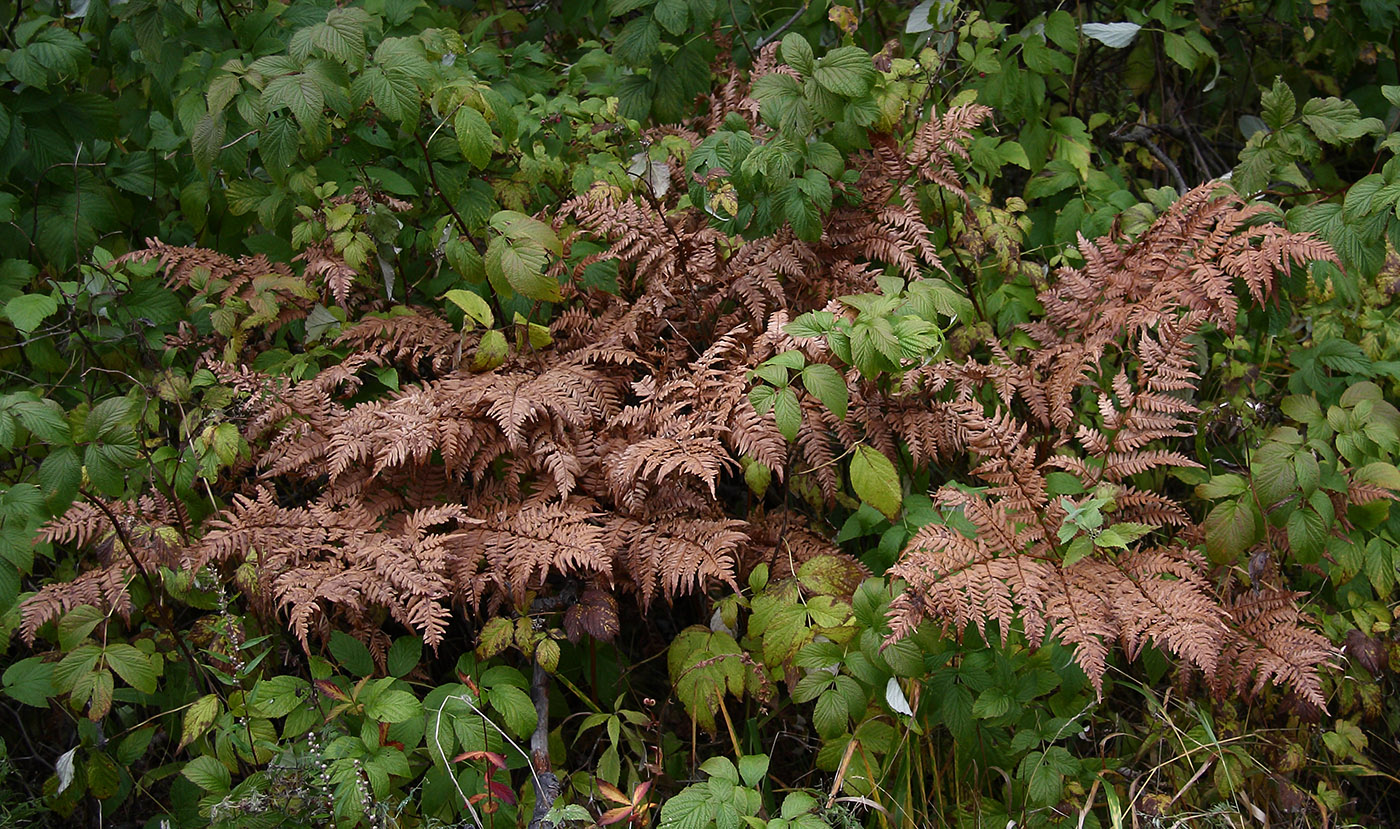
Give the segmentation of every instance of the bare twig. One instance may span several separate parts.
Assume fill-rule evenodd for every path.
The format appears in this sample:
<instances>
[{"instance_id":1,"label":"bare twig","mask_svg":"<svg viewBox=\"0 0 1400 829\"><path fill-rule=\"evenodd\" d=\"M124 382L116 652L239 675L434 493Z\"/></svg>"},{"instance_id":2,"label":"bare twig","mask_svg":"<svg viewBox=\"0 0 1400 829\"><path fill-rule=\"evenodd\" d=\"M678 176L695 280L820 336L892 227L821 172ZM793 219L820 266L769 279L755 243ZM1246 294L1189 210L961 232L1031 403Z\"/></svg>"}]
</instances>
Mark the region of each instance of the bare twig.
<instances>
[{"instance_id":1,"label":"bare twig","mask_svg":"<svg viewBox=\"0 0 1400 829\"><path fill-rule=\"evenodd\" d=\"M754 46L754 52L760 50L769 43L775 40L794 24L801 16L807 12L810 4L810 0L805 0L794 14L784 23L773 32L765 36L760 37Z\"/></svg>"},{"instance_id":2,"label":"bare twig","mask_svg":"<svg viewBox=\"0 0 1400 829\"><path fill-rule=\"evenodd\" d=\"M1109 135L1112 140L1122 143L1136 143L1145 147L1154 158L1164 166L1171 175L1179 193L1184 194L1190 189L1176 164L1171 159L1152 139L1152 130L1147 126L1138 124L1129 129L1125 129L1126 125L1120 127Z\"/></svg>"}]
</instances>

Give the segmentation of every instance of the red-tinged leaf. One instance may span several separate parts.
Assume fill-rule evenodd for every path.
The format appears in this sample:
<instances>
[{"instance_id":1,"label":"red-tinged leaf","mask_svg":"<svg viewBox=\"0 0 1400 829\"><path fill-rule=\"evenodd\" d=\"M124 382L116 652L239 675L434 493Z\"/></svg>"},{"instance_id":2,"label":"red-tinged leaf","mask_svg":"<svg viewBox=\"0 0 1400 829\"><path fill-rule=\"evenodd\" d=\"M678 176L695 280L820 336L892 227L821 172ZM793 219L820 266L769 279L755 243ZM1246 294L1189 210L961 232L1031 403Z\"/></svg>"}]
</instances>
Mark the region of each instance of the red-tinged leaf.
<instances>
[{"instance_id":1,"label":"red-tinged leaf","mask_svg":"<svg viewBox=\"0 0 1400 829\"><path fill-rule=\"evenodd\" d=\"M640 784L634 792L632 798L632 804L639 804L644 801L653 781L649 780Z\"/></svg>"},{"instance_id":2,"label":"red-tinged leaf","mask_svg":"<svg viewBox=\"0 0 1400 829\"><path fill-rule=\"evenodd\" d=\"M321 679L314 682L316 688L323 694L339 701L347 703L351 701L351 697L349 696L333 682L327 679Z\"/></svg>"},{"instance_id":3,"label":"red-tinged leaf","mask_svg":"<svg viewBox=\"0 0 1400 829\"><path fill-rule=\"evenodd\" d=\"M601 815L598 821L600 825L609 825L620 822L629 818L632 812L632 808L630 805L616 808L610 810Z\"/></svg>"},{"instance_id":4,"label":"red-tinged leaf","mask_svg":"<svg viewBox=\"0 0 1400 829\"><path fill-rule=\"evenodd\" d=\"M633 801L618 788L605 780L597 778L596 783L602 796L613 802L630 805Z\"/></svg>"},{"instance_id":5,"label":"red-tinged leaf","mask_svg":"<svg viewBox=\"0 0 1400 829\"><path fill-rule=\"evenodd\" d=\"M511 805L516 804L516 798L515 793L508 784L493 780L487 782L487 788L492 797Z\"/></svg>"},{"instance_id":6,"label":"red-tinged leaf","mask_svg":"<svg viewBox=\"0 0 1400 829\"><path fill-rule=\"evenodd\" d=\"M460 762L466 760L485 760L498 769L504 770L508 767L506 759L501 753L479 750L473 750L464 752L454 757L452 762Z\"/></svg>"}]
</instances>

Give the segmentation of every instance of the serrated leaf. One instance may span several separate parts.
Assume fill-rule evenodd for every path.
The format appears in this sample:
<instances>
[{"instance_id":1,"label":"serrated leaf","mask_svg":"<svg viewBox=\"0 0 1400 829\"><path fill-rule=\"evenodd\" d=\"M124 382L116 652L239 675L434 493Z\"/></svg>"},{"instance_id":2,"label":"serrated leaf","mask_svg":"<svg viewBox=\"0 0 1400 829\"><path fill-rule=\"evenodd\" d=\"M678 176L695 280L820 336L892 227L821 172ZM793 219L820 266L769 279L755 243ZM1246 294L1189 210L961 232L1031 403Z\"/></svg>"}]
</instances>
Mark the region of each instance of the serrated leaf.
<instances>
[{"instance_id":1,"label":"serrated leaf","mask_svg":"<svg viewBox=\"0 0 1400 829\"><path fill-rule=\"evenodd\" d=\"M802 371L802 382L807 391L812 394L830 411L840 419L844 419L847 413L849 402L849 390L844 379L837 370L828 365L817 363L805 367Z\"/></svg>"},{"instance_id":2,"label":"serrated leaf","mask_svg":"<svg viewBox=\"0 0 1400 829\"><path fill-rule=\"evenodd\" d=\"M341 666L357 676L366 677L374 673L374 660L365 644L358 639L340 631L332 631L329 647L332 655Z\"/></svg>"},{"instance_id":3,"label":"serrated leaf","mask_svg":"<svg viewBox=\"0 0 1400 829\"><path fill-rule=\"evenodd\" d=\"M850 476L852 487L863 501L878 510L892 521L898 516L902 502L902 492L900 478L892 462L879 451L871 447L862 445L855 448L850 467Z\"/></svg>"},{"instance_id":4,"label":"serrated leaf","mask_svg":"<svg viewBox=\"0 0 1400 829\"><path fill-rule=\"evenodd\" d=\"M790 442L795 441L800 430L802 419L801 407L793 390L788 386L777 391L773 398L773 409L777 427L786 440Z\"/></svg>"},{"instance_id":5,"label":"serrated leaf","mask_svg":"<svg viewBox=\"0 0 1400 829\"><path fill-rule=\"evenodd\" d=\"M761 782L766 778L770 763L770 758L764 754L749 754L738 758L738 771L745 785L751 788L758 788Z\"/></svg>"},{"instance_id":6,"label":"serrated leaf","mask_svg":"<svg viewBox=\"0 0 1400 829\"><path fill-rule=\"evenodd\" d=\"M1095 545L1089 536L1081 534L1075 536L1066 549L1062 561L1062 566L1068 567L1092 553Z\"/></svg>"},{"instance_id":7,"label":"serrated leaf","mask_svg":"<svg viewBox=\"0 0 1400 829\"><path fill-rule=\"evenodd\" d=\"M554 230L546 223L517 211L503 210L492 215L489 221L490 226L513 240L530 241L556 256L562 256L562 244Z\"/></svg>"},{"instance_id":8,"label":"serrated leaf","mask_svg":"<svg viewBox=\"0 0 1400 829\"><path fill-rule=\"evenodd\" d=\"M209 729L219 714L221 703L217 695L211 693L200 698L186 709L182 727L182 735L177 750L182 750Z\"/></svg>"},{"instance_id":9,"label":"serrated leaf","mask_svg":"<svg viewBox=\"0 0 1400 829\"><path fill-rule=\"evenodd\" d=\"M390 676L403 677L412 671L418 664L422 657L423 645L423 640L415 636L407 636L396 639L390 648L386 660L386 668Z\"/></svg>"},{"instance_id":10,"label":"serrated leaf","mask_svg":"<svg viewBox=\"0 0 1400 829\"><path fill-rule=\"evenodd\" d=\"M5 307L5 314L9 321L26 337L42 324L44 320L56 313L58 309L58 303L52 296L45 294L23 294L9 300Z\"/></svg>"},{"instance_id":11,"label":"serrated leaf","mask_svg":"<svg viewBox=\"0 0 1400 829\"><path fill-rule=\"evenodd\" d=\"M1346 144L1373 133L1382 131L1385 126L1376 118L1361 118L1358 107L1354 102L1333 97L1310 99L1304 103L1300 117L1319 139L1329 144L1338 145Z\"/></svg>"},{"instance_id":12,"label":"serrated leaf","mask_svg":"<svg viewBox=\"0 0 1400 829\"><path fill-rule=\"evenodd\" d=\"M43 441L50 444L65 444L71 441L70 429L62 409L57 402L49 399L32 400L17 400L10 405L10 412L24 428Z\"/></svg>"},{"instance_id":13,"label":"serrated leaf","mask_svg":"<svg viewBox=\"0 0 1400 829\"><path fill-rule=\"evenodd\" d=\"M492 329L483 333L474 355L470 368L475 372L487 371L502 365L508 355L508 345L503 331Z\"/></svg>"},{"instance_id":14,"label":"serrated leaf","mask_svg":"<svg viewBox=\"0 0 1400 829\"><path fill-rule=\"evenodd\" d=\"M289 109L303 130L309 130L321 122L325 98L319 83L310 74L296 74L277 77L270 81L263 90L262 99L265 109L270 112L278 108L285 107Z\"/></svg>"},{"instance_id":15,"label":"serrated leaf","mask_svg":"<svg viewBox=\"0 0 1400 829\"><path fill-rule=\"evenodd\" d=\"M1289 517L1286 525L1290 551L1301 564L1316 563L1320 558L1328 536L1330 525L1313 509L1305 506L1293 512Z\"/></svg>"},{"instance_id":16,"label":"serrated leaf","mask_svg":"<svg viewBox=\"0 0 1400 829\"><path fill-rule=\"evenodd\" d=\"M1208 481L1195 487L1195 493L1197 497L1209 500L1213 500L1238 495L1248 491L1249 485L1245 478L1236 474L1215 475Z\"/></svg>"},{"instance_id":17,"label":"serrated leaf","mask_svg":"<svg viewBox=\"0 0 1400 829\"><path fill-rule=\"evenodd\" d=\"M640 66L648 63L660 48L660 29L653 17L645 14L628 22L617 35L613 42L613 53L620 61L633 66Z\"/></svg>"},{"instance_id":18,"label":"serrated leaf","mask_svg":"<svg viewBox=\"0 0 1400 829\"><path fill-rule=\"evenodd\" d=\"M689 7L688 0L658 0L653 10L653 14L657 23L668 32L673 35L680 36L686 34L689 26Z\"/></svg>"},{"instance_id":19,"label":"serrated leaf","mask_svg":"<svg viewBox=\"0 0 1400 829\"><path fill-rule=\"evenodd\" d=\"M490 162L494 145L494 135L487 121L481 113L469 106L461 106L454 117L454 126L463 157L479 169L485 168Z\"/></svg>"},{"instance_id":20,"label":"serrated leaf","mask_svg":"<svg viewBox=\"0 0 1400 829\"><path fill-rule=\"evenodd\" d=\"M859 47L847 46L833 49L817 62L811 75L823 89L847 98L855 98L867 94L875 82L876 74L869 53Z\"/></svg>"},{"instance_id":21,"label":"serrated leaf","mask_svg":"<svg viewBox=\"0 0 1400 829\"><path fill-rule=\"evenodd\" d=\"M305 680L285 673L257 682L247 701L249 712L261 718L272 718L286 716L302 705L309 695L311 686Z\"/></svg>"},{"instance_id":22,"label":"serrated leaf","mask_svg":"<svg viewBox=\"0 0 1400 829\"><path fill-rule=\"evenodd\" d=\"M358 101L372 101L379 110L392 119L410 126L417 121L421 106L421 93L413 78L404 72L378 66L371 66L354 79L351 85L351 96Z\"/></svg>"},{"instance_id":23,"label":"serrated leaf","mask_svg":"<svg viewBox=\"0 0 1400 829\"><path fill-rule=\"evenodd\" d=\"M781 54L783 60L805 78L812 76L815 67L813 50L806 38L795 32L790 32L781 41Z\"/></svg>"},{"instance_id":24,"label":"serrated leaf","mask_svg":"<svg viewBox=\"0 0 1400 829\"><path fill-rule=\"evenodd\" d=\"M487 301L474 291L455 289L447 292L444 297L463 310L467 317L475 321L484 327L489 328L494 325L494 316Z\"/></svg>"},{"instance_id":25,"label":"serrated leaf","mask_svg":"<svg viewBox=\"0 0 1400 829\"><path fill-rule=\"evenodd\" d=\"M180 773L201 789L212 794L219 795L228 791L231 783L231 775L228 769L214 757L207 755L203 755L188 762Z\"/></svg>"},{"instance_id":26,"label":"serrated leaf","mask_svg":"<svg viewBox=\"0 0 1400 829\"><path fill-rule=\"evenodd\" d=\"M55 448L44 459L38 471L38 479L40 486L53 505L65 505L73 500L80 486L82 470L76 449L70 446Z\"/></svg>"},{"instance_id":27,"label":"serrated leaf","mask_svg":"<svg viewBox=\"0 0 1400 829\"><path fill-rule=\"evenodd\" d=\"M1296 111L1296 99L1292 90L1280 77L1276 77L1271 88L1263 93L1261 100L1262 116L1264 121L1271 130L1278 131L1294 118Z\"/></svg>"},{"instance_id":28,"label":"serrated leaf","mask_svg":"<svg viewBox=\"0 0 1400 829\"><path fill-rule=\"evenodd\" d=\"M41 657L27 657L13 663L5 669L2 680L4 693L17 701L33 707L44 708L49 707L49 699L58 693L53 684L54 664L45 662Z\"/></svg>"},{"instance_id":29,"label":"serrated leaf","mask_svg":"<svg viewBox=\"0 0 1400 829\"><path fill-rule=\"evenodd\" d=\"M103 653L107 665L131 687L144 693L154 693L157 683L158 673L147 655L131 645L122 643L108 645Z\"/></svg>"},{"instance_id":30,"label":"serrated leaf","mask_svg":"<svg viewBox=\"0 0 1400 829\"><path fill-rule=\"evenodd\" d=\"M536 712L532 701L526 692L512 685L502 685L493 686L486 695L493 709L500 714L507 728L518 737L524 737L533 732L536 726Z\"/></svg>"},{"instance_id":31,"label":"serrated leaf","mask_svg":"<svg viewBox=\"0 0 1400 829\"><path fill-rule=\"evenodd\" d=\"M847 707L843 696L834 688L823 692L818 696L813 710L812 723L818 734L825 739L830 739L847 731L848 717Z\"/></svg>"},{"instance_id":32,"label":"serrated leaf","mask_svg":"<svg viewBox=\"0 0 1400 829\"><path fill-rule=\"evenodd\" d=\"M1263 533L1263 521L1251 497L1246 495L1238 500L1228 500L1216 505L1211 511L1204 522L1207 552L1213 562L1218 563L1234 562L1241 554L1260 539Z\"/></svg>"},{"instance_id":33,"label":"serrated leaf","mask_svg":"<svg viewBox=\"0 0 1400 829\"><path fill-rule=\"evenodd\" d=\"M557 302L562 300L558 282L555 278L542 272L548 263L547 251L532 240L520 240L499 236L489 242L485 258L485 266L488 277L497 285L502 280L517 293L534 300Z\"/></svg>"},{"instance_id":34,"label":"serrated leaf","mask_svg":"<svg viewBox=\"0 0 1400 829\"><path fill-rule=\"evenodd\" d=\"M379 694L364 707L366 716L383 723L396 723L403 722L422 715L422 706L416 696L409 691L390 689Z\"/></svg>"}]
</instances>

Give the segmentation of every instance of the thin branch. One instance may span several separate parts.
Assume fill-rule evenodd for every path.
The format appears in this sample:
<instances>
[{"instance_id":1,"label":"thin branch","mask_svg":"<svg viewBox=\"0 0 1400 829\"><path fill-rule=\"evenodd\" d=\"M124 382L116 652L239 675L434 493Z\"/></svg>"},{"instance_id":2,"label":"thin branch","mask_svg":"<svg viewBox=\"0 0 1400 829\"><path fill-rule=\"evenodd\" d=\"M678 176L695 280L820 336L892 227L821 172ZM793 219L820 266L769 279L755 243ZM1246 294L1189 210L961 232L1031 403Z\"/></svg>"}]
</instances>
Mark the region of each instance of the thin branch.
<instances>
[{"instance_id":1,"label":"thin branch","mask_svg":"<svg viewBox=\"0 0 1400 829\"><path fill-rule=\"evenodd\" d=\"M769 43L775 40L795 23L801 16L807 12L810 4L810 0L805 0L799 8L789 19L773 32L768 35L759 38L753 47L755 52L761 49Z\"/></svg>"},{"instance_id":2,"label":"thin branch","mask_svg":"<svg viewBox=\"0 0 1400 829\"><path fill-rule=\"evenodd\" d=\"M1153 157L1165 167L1171 175L1180 195L1184 194L1190 189L1176 164L1172 160L1152 139L1152 131L1148 126L1138 124L1127 130L1121 126L1109 135L1112 140L1122 143L1136 143L1145 147Z\"/></svg>"}]
</instances>

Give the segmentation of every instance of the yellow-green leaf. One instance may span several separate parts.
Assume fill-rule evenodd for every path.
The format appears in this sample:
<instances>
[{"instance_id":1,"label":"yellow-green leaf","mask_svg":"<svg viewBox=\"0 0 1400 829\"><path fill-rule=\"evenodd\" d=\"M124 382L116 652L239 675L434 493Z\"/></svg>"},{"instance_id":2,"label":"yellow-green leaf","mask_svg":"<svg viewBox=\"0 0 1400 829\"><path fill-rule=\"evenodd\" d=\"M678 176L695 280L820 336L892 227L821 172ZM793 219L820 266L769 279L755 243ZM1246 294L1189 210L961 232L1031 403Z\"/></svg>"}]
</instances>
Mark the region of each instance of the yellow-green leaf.
<instances>
[{"instance_id":1,"label":"yellow-green leaf","mask_svg":"<svg viewBox=\"0 0 1400 829\"><path fill-rule=\"evenodd\" d=\"M851 483L857 494L862 500L892 520L898 515L902 502L902 490L899 476L892 462L879 451L869 446L856 446L850 468Z\"/></svg>"}]
</instances>

